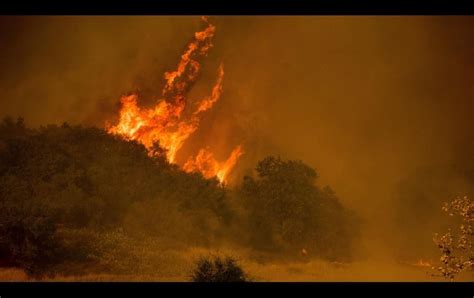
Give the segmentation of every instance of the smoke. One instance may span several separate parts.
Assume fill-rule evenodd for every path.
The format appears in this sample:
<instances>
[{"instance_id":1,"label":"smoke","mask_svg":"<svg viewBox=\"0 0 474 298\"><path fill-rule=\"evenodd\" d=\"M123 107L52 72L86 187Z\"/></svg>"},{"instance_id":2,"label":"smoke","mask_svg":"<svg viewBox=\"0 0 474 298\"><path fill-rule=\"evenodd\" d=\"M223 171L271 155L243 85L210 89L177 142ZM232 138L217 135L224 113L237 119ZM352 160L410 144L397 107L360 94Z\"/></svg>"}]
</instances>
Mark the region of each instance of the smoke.
<instances>
[{"instance_id":1,"label":"smoke","mask_svg":"<svg viewBox=\"0 0 474 298\"><path fill-rule=\"evenodd\" d=\"M209 144L221 161L227 156L233 144L243 143L245 153L236 169L236 176L248 173L258 160L268 154L279 154L283 157L302 160L318 170L321 184L330 184L345 205L359 213L366 221L366 246L372 256L397 254L413 231L428 233L427 242L437 226L399 220L398 213L427 209L434 211L424 218L425 223L441 221L440 203L463 191L469 192L472 181L467 173L472 168L474 91L470 81L474 74L473 43L473 17L212 17L217 28L212 51L204 62L201 77L188 95L192 98L203 98L215 81L215 71L222 60L226 70L222 97L200 124L200 129L188 139L183 149L184 153L194 152L199 144ZM144 105L153 103L165 83L162 74L173 69L200 21L198 17L1 17L0 87L4 94L0 103L0 115L23 116L30 125L67 122L104 126L105 120L116 121L120 96L133 91L139 93ZM424 197L437 197L432 200L421 200L407 184L417 185Z\"/></svg>"},{"instance_id":2,"label":"smoke","mask_svg":"<svg viewBox=\"0 0 474 298\"><path fill-rule=\"evenodd\" d=\"M22 115L33 125L63 121L104 125L104 112L115 116L120 96L131 91L139 91L145 94L154 94L154 90L161 90L164 84L163 73L175 67L181 53L186 44L175 40L187 41L200 19L169 17L165 18L135 17L5 17L1 20L7 25L3 29L11 32L7 35L2 34L3 53L2 58L3 71L1 84L5 96L12 99L2 101L2 114Z\"/></svg>"}]
</instances>

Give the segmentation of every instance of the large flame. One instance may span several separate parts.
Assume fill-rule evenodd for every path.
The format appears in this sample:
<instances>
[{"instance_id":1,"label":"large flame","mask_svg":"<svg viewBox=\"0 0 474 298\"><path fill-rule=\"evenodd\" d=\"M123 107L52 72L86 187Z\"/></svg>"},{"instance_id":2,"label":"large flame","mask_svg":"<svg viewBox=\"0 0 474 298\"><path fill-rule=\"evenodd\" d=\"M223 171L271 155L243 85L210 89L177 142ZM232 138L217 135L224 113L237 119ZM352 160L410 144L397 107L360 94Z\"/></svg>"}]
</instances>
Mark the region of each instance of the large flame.
<instances>
[{"instance_id":1,"label":"large flame","mask_svg":"<svg viewBox=\"0 0 474 298\"><path fill-rule=\"evenodd\" d=\"M204 30L196 32L192 40L183 54L176 70L164 73L164 78L166 82L162 92L162 97L153 108L139 108L137 95L128 95L121 98L121 109L119 115L119 120L117 124L108 128L109 133L119 135L126 139L138 141L146 147L150 155L156 154L154 145L157 144L166 150L166 156L169 162L175 163L177 153L191 134L198 129L202 113L210 109L219 99L222 93L222 86L224 74L224 69L222 63L219 67L217 80L210 95L204 98L198 102L194 112L187 116L183 113L186 107L186 96L190 88L197 78L201 69L201 65L198 59L204 57L213 46L212 39L215 33L215 26L208 22L207 18L202 18L207 25ZM243 154L242 148L239 144L232 152L226 161L218 162L214 157L213 153L207 149L201 149L195 158L189 157L187 162L181 167L188 172L198 171L206 178L216 177L221 183L225 183L228 175L235 165L239 157Z\"/></svg>"}]
</instances>

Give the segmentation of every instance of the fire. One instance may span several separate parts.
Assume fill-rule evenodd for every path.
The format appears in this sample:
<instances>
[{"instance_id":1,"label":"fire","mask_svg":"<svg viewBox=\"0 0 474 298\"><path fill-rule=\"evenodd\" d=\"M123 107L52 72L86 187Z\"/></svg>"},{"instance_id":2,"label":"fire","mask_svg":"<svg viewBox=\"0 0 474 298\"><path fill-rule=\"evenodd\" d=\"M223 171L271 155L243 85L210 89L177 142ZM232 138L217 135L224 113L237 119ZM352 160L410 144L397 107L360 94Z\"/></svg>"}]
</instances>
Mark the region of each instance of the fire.
<instances>
[{"instance_id":1,"label":"fire","mask_svg":"<svg viewBox=\"0 0 474 298\"><path fill-rule=\"evenodd\" d=\"M212 152L207 149L201 149L195 158L190 157L187 162L183 166L183 170L187 172L193 172L200 171L204 177L207 178L217 177L219 181L224 182L226 181L227 176L232 169L235 165L238 159L243 153L241 146L237 146L232 152L230 156L226 161L222 162L218 162L214 157Z\"/></svg>"},{"instance_id":2,"label":"fire","mask_svg":"<svg viewBox=\"0 0 474 298\"><path fill-rule=\"evenodd\" d=\"M431 267L431 263L429 261L425 261L422 259L419 260L415 263L412 265L419 267Z\"/></svg>"},{"instance_id":3,"label":"fire","mask_svg":"<svg viewBox=\"0 0 474 298\"><path fill-rule=\"evenodd\" d=\"M151 155L155 155L154 145L157 144L166 150L167 160L171 163L176 163L176 155L186 141L199 127L200 118L204 112L210 109L219 100L223 88L224 68L222 64L218 67L218 76L210 95L199 101L193 113L184 113L187 106L186 95L198 77L201 67L200 58L204 57L213 46L212 39L215 33L215 26L208 22L207 18L202 18L207 25L204 30L196 32L193 39L188 45L179 62L176 70L164 73L165 85L162 91L162 97L153 108L141 108L138 104L138 98L135 94L122 97L118 123L108 128L108 133L118 135L125 139L139 142L145 146ZM211 151L207 148L199 151L195 158L189 157L187 162L181 167L184 171L189 172L198 171L206 178L216 177L221 183L225 183L229 174L236 164L238 159L244 153L240 144L232 152L227 160L223 162L218 162Z\"/></svg>"}]
</instances>

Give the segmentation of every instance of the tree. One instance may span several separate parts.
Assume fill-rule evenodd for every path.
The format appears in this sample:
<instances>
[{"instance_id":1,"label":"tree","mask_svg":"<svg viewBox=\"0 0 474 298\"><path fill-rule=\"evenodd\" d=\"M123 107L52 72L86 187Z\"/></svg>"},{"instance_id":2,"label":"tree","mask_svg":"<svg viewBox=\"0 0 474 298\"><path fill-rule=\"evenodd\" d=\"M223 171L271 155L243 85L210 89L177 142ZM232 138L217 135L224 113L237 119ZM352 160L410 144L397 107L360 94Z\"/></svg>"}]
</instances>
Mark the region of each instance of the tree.
<instances>
[{"instance_id":1,"label":"tree","mask_svg":"<svg viewBox=\"0 0 474 298\"><path fill-rule=\"evenodd\" d=\"M441 265L436 268L439 274L445 278L449 279L453 279L459 274L466 271L470 271L474 270L474 248L473 244L474 228L474 202L466 196L462 198L458 197L453 201L444 205L442 209L451 216L456 216L461 222L458 231L454 233L448 232L441 236L436 235L434 240L441 252L441 256L440 259Z\"/></svg>"},{"instance_id":2,"label":"tree","mask_svg":"<svg viewBox=\"0 0 474 298\"><path fill-rule=\"evenodd\" d=\"M348 255L352 241L357 233L356 221L354 216L340 204L333 191L328 187L321 189L315 185L317 174L315 170L300 161L285 161L278 157L268 156L258 163L256 168L257 178L246 176L241 187L240 192L244 198L248 214L250 241L256 247L262 249L299 251L303 249L311 251L313 255L318 255L330 258L340 258Z\"/></svg>"}]
</instances>

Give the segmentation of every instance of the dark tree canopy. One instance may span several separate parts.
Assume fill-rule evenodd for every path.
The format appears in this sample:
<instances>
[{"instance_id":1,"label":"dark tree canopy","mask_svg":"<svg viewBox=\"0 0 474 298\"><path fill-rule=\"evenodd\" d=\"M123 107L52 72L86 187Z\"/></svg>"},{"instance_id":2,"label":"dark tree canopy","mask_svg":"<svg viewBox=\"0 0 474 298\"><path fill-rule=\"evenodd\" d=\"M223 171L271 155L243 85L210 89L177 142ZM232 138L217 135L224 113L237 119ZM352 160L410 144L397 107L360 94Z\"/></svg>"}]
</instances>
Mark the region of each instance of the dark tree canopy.
<instances>
[{"instance_id":1,"label":"dark tree canopy","mask_svg":"<svg viewBox=\"0 0 474 298\"><path fill-rule=\"evenodd\" d=\"M348 256L351 245L357 234L357 221L354 215L343 207L339 202L333 191L328 187L321 189L315 185L317 174L315 170L300 161L285 161L278 157L270 156L259 162L256 168L257 178L246 176L240 190L245 200L245 205L249 212L250 231L254 231L251 242L258 247L269 249L293 250L302 249L309 250L314 254L327 257Z\"/></svg>"}]
</instances>

